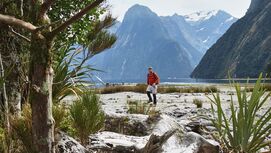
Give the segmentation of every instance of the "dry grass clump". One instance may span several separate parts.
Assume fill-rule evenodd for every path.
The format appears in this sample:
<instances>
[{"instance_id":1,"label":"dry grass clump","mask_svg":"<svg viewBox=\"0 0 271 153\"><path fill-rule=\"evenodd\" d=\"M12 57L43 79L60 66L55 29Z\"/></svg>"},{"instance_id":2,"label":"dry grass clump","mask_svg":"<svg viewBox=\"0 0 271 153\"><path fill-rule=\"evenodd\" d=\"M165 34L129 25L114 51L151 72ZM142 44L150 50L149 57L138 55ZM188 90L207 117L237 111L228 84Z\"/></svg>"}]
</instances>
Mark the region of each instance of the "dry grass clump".
<instances>
[{"instance_id":1,"label":"dry grass clump","mask_svg":"<svg viewBox=\"0 0 271 153\"><path fill-rule=\"evenodd\" d=\"M122 85L113 86L105 87L99 90L98 93L103 94L117 93L120 92L132 92L145 93L146 91L147 85L142 84L138 84L135 86L120 86Z\"/></svg>"},{"instance_id":2,"label":"dry grass clump","mask_svg":"<svg viewBox=\"0 0 271 153\"><path fill-rule=\"evenodd\" d=\"M179 88L174 86L170 86L168 87L159 87L158 90L159 93L180 93L182 89L183 88Z\"/></svg>"},{"instance_id":3,"label":"dry grass clump","mask_svg":"<svg viewBox=\"0 0 271 153\"><path fill-rule=\"evenodd\" d=\"M203 101L199 99L193 99L193 104L195 104L197 108L202 108L203 104Z\"/></svg>"},{"instance_id":4,"label":"dry grass clump","mask_svg":"<svg viewBox=\"0 0 271 153\"><path fill-rule=\"evenodd\" d=\"M12 117L10 121L12 130L13 138L14 136L14 142L12 143L19 143L20 145L20 147L16 148L16 150L20 150L22 152L35 152L35 149L33 144L32 133L32 117L31 106L28 104L27 104L23 106L22 113L21 117Z\"/></svg>"},{"instance_id":5,"label":"dry grass clump","mask_svg":"<svg viewBox=\"0 0 271 153\"><path fill-rule=\"evenodd\" d=\"M190 87L192 86L186 87L166 86L159 86L158 88L158 92L163 94L164 93L204 93L217 92L219 91L217 87L213 86L203 87ZM98 90L98 93L102 94L106 94L124 92L133 92L142 93L146 93L146 91L147 85L143 84L138 84L135 86L120 86L122 85L115 86L105 87Z\"/></svg>"},{"instance_id":6,"label":"dry grass clump","mask_svg":"<svg viewBox=\"0 0 271 153\"><path fill-rule=\"evenodd\" d=\"M264 90L267 91L271 91L271 83L265 83L261 85ZM253 92L254 88L255 87L245 87L245 91L248 92Z\"/></svg>"},{"instance_id":7,"label":"dry grass clump","mask_svg":"<svg viewBox=\"0 0 271 153\"><path fill-rule=\"evenodd\" d=\"M127 101L128 107L128 113L133 114L142 114L151 116L155 116L155 115L159 114L159 110L158 112L153 106L146 102L135 100L136 101L129 100Z\"/></svg>"},{"instance_id":8,"label":"dry grass clump","mask_svg":"<svg viewBox=\"0 0 271 153\"><path fill-rule=\"evenodd\" d=\"M219 91L217 87L213 86L209 86L207 87L191 87L185 88L180 92L185 93L210 93L210 92L214 93Z\"/></svg>"}]
</instances>

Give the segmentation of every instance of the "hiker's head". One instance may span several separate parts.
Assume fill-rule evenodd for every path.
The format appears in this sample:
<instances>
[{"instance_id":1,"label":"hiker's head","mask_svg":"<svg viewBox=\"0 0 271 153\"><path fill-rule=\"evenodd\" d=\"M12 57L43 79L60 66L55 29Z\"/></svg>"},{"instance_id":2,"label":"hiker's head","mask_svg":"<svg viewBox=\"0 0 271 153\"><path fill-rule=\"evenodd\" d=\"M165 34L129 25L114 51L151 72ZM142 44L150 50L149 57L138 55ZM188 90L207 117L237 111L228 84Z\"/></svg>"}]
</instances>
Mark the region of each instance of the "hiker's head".
<instances>
[{"instance_id":1,"label":"hiker's head","mask_svg":"<svg viewBox=\"0 0 271 153\"><path fill-rule=\"evenodd\" d=\"M153 71L152 67L149 67L148 70L149 73L153 72Z\"/></svg>"}]
</instances>

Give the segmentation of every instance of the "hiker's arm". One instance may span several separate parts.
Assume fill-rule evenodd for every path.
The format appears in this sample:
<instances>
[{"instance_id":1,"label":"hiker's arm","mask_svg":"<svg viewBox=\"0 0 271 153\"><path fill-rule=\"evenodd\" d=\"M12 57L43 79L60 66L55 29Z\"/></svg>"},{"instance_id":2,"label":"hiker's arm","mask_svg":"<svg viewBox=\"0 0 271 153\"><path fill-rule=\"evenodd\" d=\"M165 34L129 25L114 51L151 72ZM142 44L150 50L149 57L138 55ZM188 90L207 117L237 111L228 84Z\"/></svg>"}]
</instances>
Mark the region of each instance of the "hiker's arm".
<instances>
[{"instance_id":1,"label":"hiker's arm","mask_svg":"<svg viewBox=\"0 0 271 153\"><path fill-rule=\"evenodd\" d=\"M155 77L156 79L155 83L156 85L159 84L160 80L159 76L155 73Z\"/></svg>"}]
</instances>

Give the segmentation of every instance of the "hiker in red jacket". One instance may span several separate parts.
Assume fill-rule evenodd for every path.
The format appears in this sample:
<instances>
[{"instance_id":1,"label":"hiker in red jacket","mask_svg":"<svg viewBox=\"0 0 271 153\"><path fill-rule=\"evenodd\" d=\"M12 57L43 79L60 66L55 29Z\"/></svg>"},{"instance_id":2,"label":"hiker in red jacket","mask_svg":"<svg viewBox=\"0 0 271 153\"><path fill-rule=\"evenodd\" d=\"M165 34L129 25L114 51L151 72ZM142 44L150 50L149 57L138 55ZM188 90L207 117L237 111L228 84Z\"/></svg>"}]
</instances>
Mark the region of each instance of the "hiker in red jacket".
<instances>
[{"instance_id":1,"label":"hiker in red jacket","mask_svg":"<svg viewBox=\"0 0 271 153\"><path fill-rule=\"evenodd\" d=\"M146 91L149 99L149 103L152 102L153 102L155 106L157 103L156 95L157 93L157 86L160 82L159 76L153 71L152 67L149 67L148 70L147 80L147 84L148 86ZM152 101L151 92L153 95L153 99Z\"/></svg>"}]
</instances>

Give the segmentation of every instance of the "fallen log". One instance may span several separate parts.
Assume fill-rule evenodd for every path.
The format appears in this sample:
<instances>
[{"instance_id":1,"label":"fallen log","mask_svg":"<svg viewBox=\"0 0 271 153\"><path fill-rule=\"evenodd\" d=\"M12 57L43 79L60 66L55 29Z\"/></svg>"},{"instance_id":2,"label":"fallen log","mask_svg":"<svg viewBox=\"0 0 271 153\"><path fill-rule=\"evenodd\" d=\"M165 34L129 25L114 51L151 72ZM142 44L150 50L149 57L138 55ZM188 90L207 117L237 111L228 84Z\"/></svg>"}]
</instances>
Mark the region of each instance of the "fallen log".
<instances>
[{"instance_id":1,"label":"fallen log","mask_svg":"<svg viewBox=\"0 0 271 153\"><path fill-rule=\"evenodd\" d=\"M90 145L86 148L97 151L100 153L157 153L162 152L162 147L165 142L176 132L176 130L172 130L165 133L161 136L160 136L153 134L149 136L142 137L128 136L110 132L105 132L90 138ZM102 135L104 137L101 139Z\"/></svg>"},{"instance_id":2,"label":"fallen log","mask_svg":"<svg viewBox=\"0 0 271 153\"><path fill-rule=\"evenodd\" d=\"M159 136L152 134L149 139L149 141L147 143L144 148L139 151L141 153L159 153L163 151L162 148L163 144L174 134L175 134L176 130L172 130L167 132L161 136Z\"/></svg>"}]
</instances>

